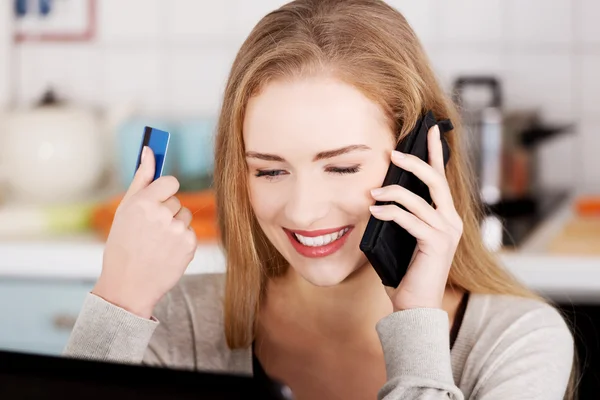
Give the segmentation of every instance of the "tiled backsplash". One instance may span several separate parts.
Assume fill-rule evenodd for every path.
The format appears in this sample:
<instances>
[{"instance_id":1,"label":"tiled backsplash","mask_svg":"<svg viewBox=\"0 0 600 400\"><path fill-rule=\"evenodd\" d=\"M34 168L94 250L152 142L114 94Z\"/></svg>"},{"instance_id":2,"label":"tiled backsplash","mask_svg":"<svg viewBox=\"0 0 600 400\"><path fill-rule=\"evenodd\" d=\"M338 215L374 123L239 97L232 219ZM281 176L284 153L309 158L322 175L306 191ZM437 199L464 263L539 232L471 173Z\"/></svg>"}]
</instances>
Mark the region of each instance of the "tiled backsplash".
<instances>
[{"instance_id":1,"label":"tiled backsplash","mask_svg":"<svg viewBox=\"0 0 600 400\"><path fill-rule=\"evenodd\" d=\"M548 121L577 122L579 136L557 140L545 150L543 156L543 180L553 184L576 182L579 187L593 190L600 185L600 137L595 128L600 121L600 0L388 0L390 4L402 10L421 38L444 86L449 89L452 81L458 74L479 73L496 73L502 78L506 105L510 107L540 107ZM241 42L261 16L286 2L282 0L168 0L99 0L99 30L97 40L88 44L23 44L16 49L18 74L15 97L19 104L29 104L36 99L47 85L52 84L69 98L86 104L104 106L132 98L145 112L168 115L213 114L217 112L228 69Z\"/></svg>"},{"instance_id":2,"label":"tiled backsplash","mask_svg":"<svg viewBox=\"0 0 600 400\"><path fill-rule=\"evenodd\" d=\"M10 38L8 30L4 27L10 28L11 14L11 9L3 4L0 4L0 30L0 60L4 60L4 62L0 61L0 108L4 107L9 102L10 84L9 72L10 70ZM2 32L2 28L7 31Z\"/></svg>"}]
</instances>

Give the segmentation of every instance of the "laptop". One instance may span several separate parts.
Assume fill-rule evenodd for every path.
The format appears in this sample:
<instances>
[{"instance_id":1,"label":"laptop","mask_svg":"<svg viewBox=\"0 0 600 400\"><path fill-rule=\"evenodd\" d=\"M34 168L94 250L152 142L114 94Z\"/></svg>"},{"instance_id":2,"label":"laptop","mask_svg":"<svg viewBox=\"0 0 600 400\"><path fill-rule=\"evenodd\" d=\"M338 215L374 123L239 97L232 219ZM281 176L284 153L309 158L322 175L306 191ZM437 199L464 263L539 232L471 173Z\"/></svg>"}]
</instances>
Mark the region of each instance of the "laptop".
<instances>
[{"instance_id":1,"label":"laptop","mask_svg":"<svg viewBox=\"0 0 600 400\"><path fill-rule=\"evenodd\" d=\"M254 398L273 400L291 400L293 397L289 388L273 380L242 375L207 372L200 372L136 365L111 363L7 351L0 351L0 399L62 399L92 400L125 399L161 400L166 399L189 399L232 400Z\"/></svg>"}]
</instances>

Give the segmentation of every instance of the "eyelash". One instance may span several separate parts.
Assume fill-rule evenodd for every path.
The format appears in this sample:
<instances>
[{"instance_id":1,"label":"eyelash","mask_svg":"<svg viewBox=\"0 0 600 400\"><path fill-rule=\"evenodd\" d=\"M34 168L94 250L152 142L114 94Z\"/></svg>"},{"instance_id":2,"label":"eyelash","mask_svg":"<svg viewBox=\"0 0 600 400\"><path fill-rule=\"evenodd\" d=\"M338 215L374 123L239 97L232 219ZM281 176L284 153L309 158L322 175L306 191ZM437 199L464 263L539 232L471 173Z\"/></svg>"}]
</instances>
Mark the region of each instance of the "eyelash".
<instances>
[{"instance_id":1,"label":"eyelash","mask_svg":"<svg viewBox=\"0 0 600 400\"><path fill-rule=\"evenodd\" d=\"M360 166L355 166L351 167L345 168L332 167L328 168L329 172L336 174L343 175L348 174L352 174L356 173L360 171ZM265 177L270 180L275 178L283 174L278 173L283 171L283 170L258 170L255 174L256 177Z\"/></svg>"}]
</instances>

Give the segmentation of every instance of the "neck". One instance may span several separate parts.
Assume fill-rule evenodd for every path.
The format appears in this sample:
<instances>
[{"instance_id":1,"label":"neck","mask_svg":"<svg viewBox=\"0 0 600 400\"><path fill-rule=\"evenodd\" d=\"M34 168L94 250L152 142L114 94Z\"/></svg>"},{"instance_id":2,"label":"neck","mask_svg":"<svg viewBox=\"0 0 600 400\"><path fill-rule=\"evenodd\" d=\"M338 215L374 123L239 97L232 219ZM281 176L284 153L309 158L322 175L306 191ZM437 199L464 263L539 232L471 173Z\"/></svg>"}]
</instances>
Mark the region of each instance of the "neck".
<instances>
[{"instance_id":1,"label":"neck","mask_svg":"<svg viewBox=\"0 0 600 400\"><path fill-rule=\"evenodd\" d=\"M393 308L379 277L375 271L369 264L365 264L341 283L332 287L320 287L310 284L290 267L284 276L269 282L264 312L276 316L276 320L287 325L301 324L305 329L326 337L350 340L354 337L359 338L364 337L365 332L374 333L374 327L379 320L393 312ZM451 325L463 294L462 290L448 287L445 293L442 308L448 312Z\"/></svg>"},{"instance_id":2,"label":"neck","mask_svg":"<svg viewBox=\"0 0 600 400\"><path fill-rule=\"evenodd\" d=\"M375 325L379 320L392 312L393 308L390 301L380 280L373 268L366 264L355 272L340 284L330 287L318 287L308 282L298 274L291 266L284 276L269 283L266 306L266 312L277 319L279 324L283 324L289 326L299 324L308 332L313 332L322 337L327 337L349 341L353 338L364 338L365 332L374 332Z\"/></svg>"}]
</instances>

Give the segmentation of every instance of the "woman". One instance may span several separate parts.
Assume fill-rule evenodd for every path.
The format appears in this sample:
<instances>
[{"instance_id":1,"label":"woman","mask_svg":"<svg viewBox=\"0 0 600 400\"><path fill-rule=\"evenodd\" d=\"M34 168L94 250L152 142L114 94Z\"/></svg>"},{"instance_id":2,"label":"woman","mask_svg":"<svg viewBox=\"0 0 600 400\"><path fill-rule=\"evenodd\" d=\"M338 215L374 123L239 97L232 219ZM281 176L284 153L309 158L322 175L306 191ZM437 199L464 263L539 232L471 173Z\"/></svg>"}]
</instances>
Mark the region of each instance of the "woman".
<instances>
[{"instance_id":1,"label":"woman","mask_svg":"<svg viewBox=\"0 0 600 400\"><path fill-rule=\"evenodd\" d=\"M226 276L209 275L181 278L195 251L195 235L188 227L192 214L177 201L178 182L171 176L153 181L153 154L146 149L143 161L118 211L106 246L102 275L84 305L65 352L71 356L189 368L267 374L288 384L297 398L474 399L560 399L566 394L574 355L572 335L559 313L510 277L485 250L480 237L474 199L461 149L462 131L456 111L440 89L419 42L403 16L383 2L362 0L295 0L262 19L244 43L234 63L225 92L217 133L215 179L220 225L228 267ZM370 215L401 225L418 239L418 250L398 289L385 288L358 246ZM447 135L452 156L444 169L439 129L435 126L428 134L430 164L392 151L414 125L421 114L431 108L438 119L451 118L456 128ZM380 187L390 162L416 175L429 187L435 207L399 186ZM376 200L395 201L411 212L395 206L371 207Z\"/></svg>"}]
</instances>

